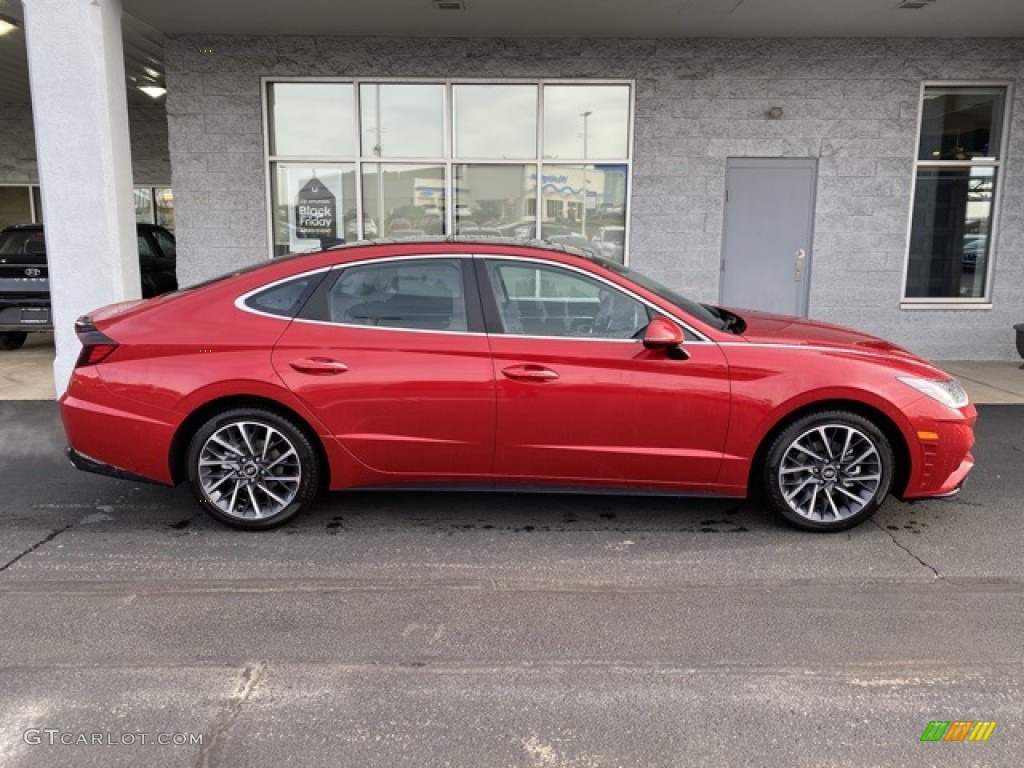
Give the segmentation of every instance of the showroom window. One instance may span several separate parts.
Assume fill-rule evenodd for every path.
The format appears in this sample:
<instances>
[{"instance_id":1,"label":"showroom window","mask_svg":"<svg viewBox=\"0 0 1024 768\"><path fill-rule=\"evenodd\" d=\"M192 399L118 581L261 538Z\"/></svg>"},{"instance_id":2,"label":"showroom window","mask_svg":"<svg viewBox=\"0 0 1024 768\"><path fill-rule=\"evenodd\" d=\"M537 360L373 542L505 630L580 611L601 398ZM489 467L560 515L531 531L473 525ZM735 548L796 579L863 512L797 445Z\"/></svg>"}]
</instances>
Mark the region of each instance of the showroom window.
<instances>
[{"instance_id":1,"label":"showroom window","mask_svg":"<svg viewBox=\"0 0 1024 768\"><path fill-rule=\"evenodd\" d=\"M34 223L40 221L42 213L38 187L25 185L0 185L0 228L17 224Z\"/></svg>"},{"instance_id":2,"label":"showroom window","mask_svg":"<svg viewBox=\"0 0 1024 768\"><path fill-rule=\"evenodd\" d=\"M956 85L936 84L923 87L921 117L903 307L990 306L991 298L992 257L996 228L996 217L1006 149L1008 85Z\"/></svg>"},{"instance_id":3,"label":"showroom window","mask_svg":"<svg viewBox=\"0 0 1024 768\"><path fill-rule=\"evenodd\" d=\"M272 255L314 250L342 241L454 234L488 237L554 238L625 262L626 249L609 252L593 239L603 228L626 228L633 102L632 86L629 82L505 81L501 82L265 79L265 93L269 220Z\"/></svg>"},{"instance_id":4,"label":"showroom window","mask_svg":"<svg viewBox=\"0 0 1024 768\"><path fill-rule=\"evenodd\" d=\"M43 221L43 213L40 188L34 185L0 185L0 228L16 224L39 223ZM135 209L135 217L137 222L158 224L172 230L174 229L174 211L172 190L167 187L136 187L134 191Z\"/></svg>"}]
</instances>

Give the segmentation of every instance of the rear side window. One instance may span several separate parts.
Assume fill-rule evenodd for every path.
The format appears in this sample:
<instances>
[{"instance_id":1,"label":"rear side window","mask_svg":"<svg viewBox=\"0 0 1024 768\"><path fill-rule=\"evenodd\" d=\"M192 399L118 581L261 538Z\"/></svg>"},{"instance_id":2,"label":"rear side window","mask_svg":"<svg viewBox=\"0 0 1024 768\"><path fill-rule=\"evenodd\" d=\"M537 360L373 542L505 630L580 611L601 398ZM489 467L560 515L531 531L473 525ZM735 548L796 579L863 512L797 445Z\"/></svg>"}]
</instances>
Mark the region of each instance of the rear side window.
<instances>
[{"instance_id":1,"label":"rear side window","mask_svg":"<svg viewBox=\"0 0 1024 768\"><path fill-rule=\"evenodd\" d=\"M330 323L434 331L467 331L466 300L463 288L461 265L458 259L412 259L359 266L343 269L329 293L327 303Z\"/></svg>"},{"instance_id":2,"label":"rear side window","mask_svg":"<svg viewBox=\"0 0 1024 768\"><path fill-rule=\"evenodd\" d=\"M244 302L246 306L256 311L289 318L294 317L299 311L323 275L307 275L266 289L250 296Z\"/></svg>"}]
</instances>

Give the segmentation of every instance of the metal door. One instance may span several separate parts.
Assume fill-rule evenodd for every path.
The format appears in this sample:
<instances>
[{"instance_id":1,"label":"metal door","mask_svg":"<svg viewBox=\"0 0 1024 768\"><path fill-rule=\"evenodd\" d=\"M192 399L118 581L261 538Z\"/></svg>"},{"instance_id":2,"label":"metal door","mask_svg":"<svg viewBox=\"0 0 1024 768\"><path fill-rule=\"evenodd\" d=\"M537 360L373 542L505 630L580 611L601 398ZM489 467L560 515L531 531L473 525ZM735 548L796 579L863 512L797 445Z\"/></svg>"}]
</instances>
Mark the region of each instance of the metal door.
<instances>
[{"instance_id":1,"label":"metal door","mask_svg":"<svg viewBox=\"0 0 1024 768\"><path fill-rule=\"evenodd\" d=\"M797 316L807 316L816 180L816 160L789 158L731 158L727 161L725 217L722 254L720 300L723 305Z\"/></svg>"}]
</instances>

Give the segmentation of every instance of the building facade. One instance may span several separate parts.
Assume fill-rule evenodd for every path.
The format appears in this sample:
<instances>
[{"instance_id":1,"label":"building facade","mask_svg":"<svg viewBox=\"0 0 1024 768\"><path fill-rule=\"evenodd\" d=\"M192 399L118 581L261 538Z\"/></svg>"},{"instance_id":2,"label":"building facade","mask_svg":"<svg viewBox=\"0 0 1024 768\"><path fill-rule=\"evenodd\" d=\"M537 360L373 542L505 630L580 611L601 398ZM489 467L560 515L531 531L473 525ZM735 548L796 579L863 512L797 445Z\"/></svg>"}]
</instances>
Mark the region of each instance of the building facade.
<instances>
[{"instance_id":1,"label":"building facade","mask_svg":"<svg viewBox=\"0 0 1024 768\"><path fill-rule=\"evenodd\" d=\"M623 157L575 151L559 173L548 173L564 156L537 145L496 160L501 151L474 150L476 166L504 163L579 184L583 169L603 178L609 165L622 170L621 201L597 191L548 207L544 192L499 195L525 220L559 224L579 233L584 211L593 216L584 236L594 238L596 224L626 226L625 257L631 265L704 302L729 301L729 264L756 277L763 266L771 271L733 295L776 295L798 281L804 314L880 334L933 359L1010 359L1015 355L1012 326L1024 316L1024 41L981 39L677 39L273 37L171 35L166 42L168 136L179 240L179 278L186 284L272 256L282 243L301 244L286 234L296 189L275 193L279 169L294 152L298 165L318 161L347 167L351 183L338 212L337 236L388 236L387 223L406 204L414 217L434 205L415 190L430 187L452 199L451 214L439 207L447 232L460 231L461 212L482 228L507 220L466 192L462 173L483 172L458 156L458 103L462 85L531 86L539 90L594 84L627 85L628 115L579 108L579 131L562 131L568 143L588 138L594 126L628 138ZM443 91L440 148L381 207L382 165L393 160L358 139L336 151L314 143L275 153L275 120L287 121L287 99L276 119L270 91L292 82L346 87L362 102L373 85L434 86ZM745 213L730 210L745 178L730 174L747 159L808 161L809 196L766 179L790 209L806 210L810 217L804 233L769 232L764 237L796 237L791 261L762 266L748 239L731 255L727 234ZM319 136L371 130L370 118L347 126L326 95L321 113L314 107L303 116L306 134ZM542 95L538 109L545 115L564 108Z\"/></svg>"}]
</instances>

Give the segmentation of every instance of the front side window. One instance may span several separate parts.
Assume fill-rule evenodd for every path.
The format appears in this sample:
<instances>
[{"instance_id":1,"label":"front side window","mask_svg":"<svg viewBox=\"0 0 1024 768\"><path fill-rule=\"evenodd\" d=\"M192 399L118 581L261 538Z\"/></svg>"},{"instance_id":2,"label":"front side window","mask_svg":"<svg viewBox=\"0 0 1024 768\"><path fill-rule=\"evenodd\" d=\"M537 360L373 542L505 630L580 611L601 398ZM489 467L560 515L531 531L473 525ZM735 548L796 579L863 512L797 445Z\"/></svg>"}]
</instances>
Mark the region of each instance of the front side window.
<instances>
[{"instance_id":1,"label":"front side window","mask_svg":"<svg viewBox=\"0 0 1024 768\"><path fill-rule=\"evenodd\" d=\"M924 89L905 291L905 301L912 303L985 303L990 297L991 257L996 214L995 203L1001 175L1004 154L1006 89L1001 87L967 87L935 86Z\"/></svg>"},{"instance_id":2,"label":"front side window","mask_svg":"<svg viewBox=\"0 0 1024 768\"><path fill-rule=\"evenodd\" d=\"M513 262L489 261L487 267L491 287L505 333L515 335L609 339L631 339L639 336L649 321L646 307L639 301L604 283L571 271L554 267Z\"/></svg>"},{"instance_id":3,"label":"front side window","mask_svg":"<svg viewBox=\"0 0 1024 768\"><path fill-rule=\"evenodd\" d=\"M344 268L328 293L329 321L342 324L430 331L467 331L466 299L463 287L461 262L457 259L416 259L395 261Z\"/></svg>"}]
</instances>

